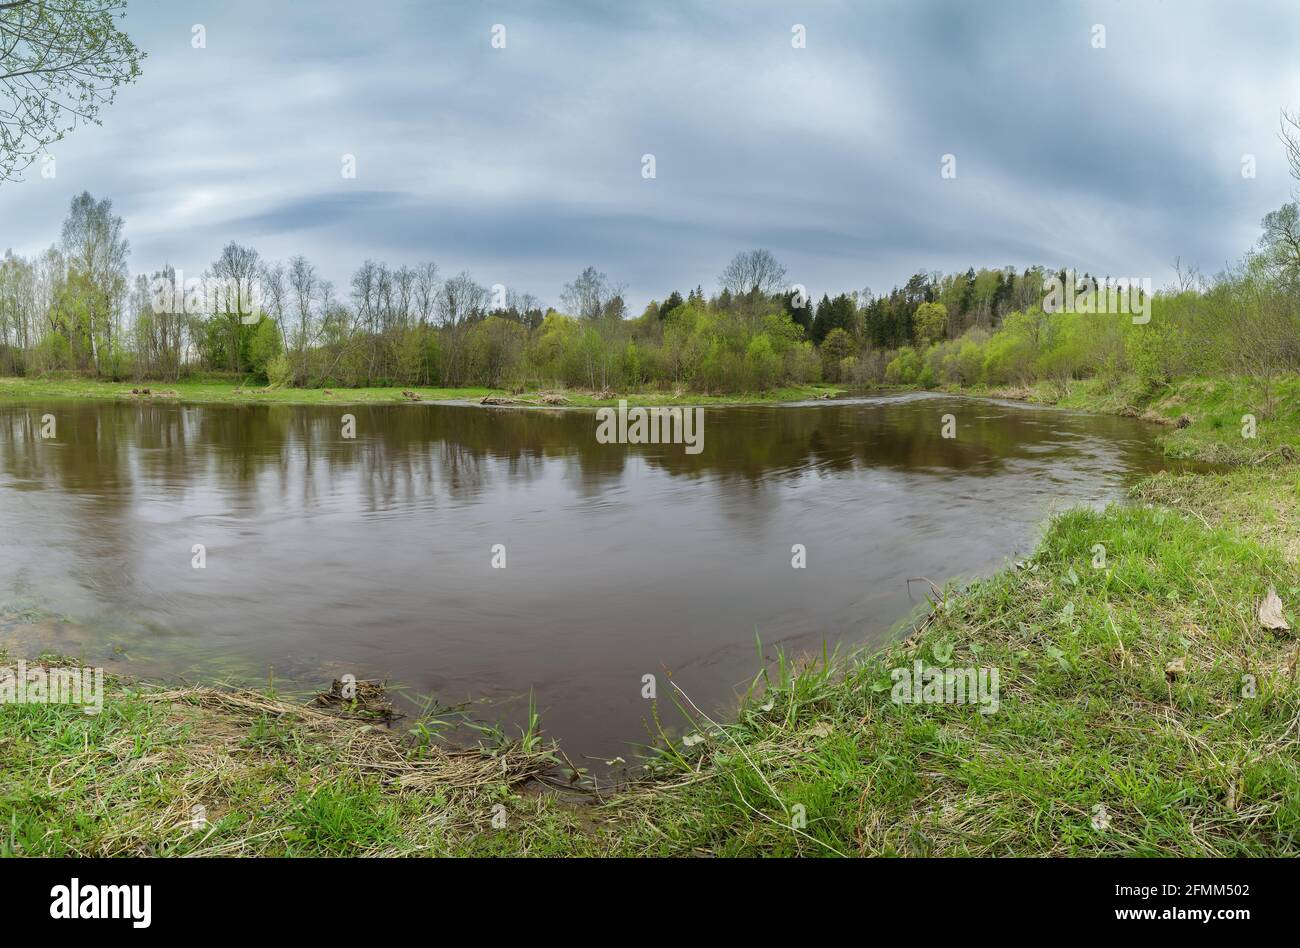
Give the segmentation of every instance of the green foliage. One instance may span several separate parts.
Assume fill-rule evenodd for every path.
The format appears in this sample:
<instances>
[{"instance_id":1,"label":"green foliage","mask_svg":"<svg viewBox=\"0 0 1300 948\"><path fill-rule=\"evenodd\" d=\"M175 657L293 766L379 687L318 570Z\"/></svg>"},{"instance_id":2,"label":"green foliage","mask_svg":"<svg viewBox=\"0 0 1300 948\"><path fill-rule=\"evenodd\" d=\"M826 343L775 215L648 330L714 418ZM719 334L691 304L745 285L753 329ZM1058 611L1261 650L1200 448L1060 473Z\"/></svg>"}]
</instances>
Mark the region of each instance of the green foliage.
<instances>
[{"instance_id":1,"label":"green foliage","mask_svg":"<svg viewBox=\"0 0 1300 948\"><path fill-rule=\"evenodd\" d=\"M259 322L249 328L243 335L246 340L247 354L246 365L264 382L269 381L269 365L273 359L281 356L283 349L278 328L273 320L263 317Z\"/></svg>"},{"instance_id":2,"label":"green foliage","mask_svg":"<svg viewBox=\"0 0 1300 948\"><path fill-rule=\"evenodd\" d=\"M780 377L781 363L775 351L770 337L761 333L752 338L747 346L746 357L746 370L751 389L762 391L774 386Z\"/></svg>"},{"instance_id":3,"label":"green foliage","mask_svg":"<svg viewBox=\"0 0 1300 948\"><path fill-rule=\"evenodd\" d=\"M836 327L830 330L822 343L821 352L825 376L830 381L840 381L845 360L851 360L858 348L852 336L844 328Z\"/></svg>"},{"instance_id":4,"label":"green foliage","mask_svg":"<svg viewBox=\"0 0 1300 948\"><path fill-rule=\"evenodd\" d=\"M918 306L913 318L913 326L916 344L919 349L923 350L945 338L947 332L948 318L947 308L942 303L928 302Z\"/></svg>"},{"instance_id":5,"label":"green foliage","mask_svg":"<svg viewBox=\"0 0 1300 948\"><path fill-rule=\"evenodd\" d=\"M832 299L824 295L818 307L812 325L812 339L819 344L823 343L836 328L842 330L855 340L859 331L859 313L853 298L844 293Z\"/></svg>"},{"instance_id":6,"label":"green foliage","mask_svg":"<svg viewBox=\"0 0 1300 948\"><path fill-rule=\"evenodd\" d=\"M72 360L71 347L66 337L58 332L51 332L43 337L35 348L31 362L32 369L36 374L70 368Z\"/></svg>"},{"instance_id":7,"label":"green foliage","mask_svg":"<svg viewBox=\"0 0 1300 948\"><path fill-rule=\"evenodd\" d=\"M491 387L497 387L506 379L513 378L522 359L528 333L526 328L516 321L493 315L473 325L468 331L468 364L471 377Z\"/></svg>"},{"instance_id":8,"label":"green foliage","mask_svg":"<svg viewBox=\"0 0 1300 948\"><path fill-rule=\"evenodd\" d=\"M908 346L900 349L894 359L889 362L885 371L885 381L890 384L912 385L916 383L922 372L922 361L920 355L914 348Z\"/></svg>"},{"instance_id":9,"label":"green foliage","mask_svg":"<svg viewBox=\"0 0 1300 948\"><path fill-rule=\"evenodd\" d=\"M1045 316L1039 311L1035 313L1013 313L1007 317L999 331L994 334L985 348L983 375L990 384L1026 383L1033 378L1033 364L1039 353L1041 332Z\"/></svg>"},{"instance_id":10,"label":"green foliage","mask_svg":"<svg viewBox=\"0 0 1300 948\"><path fill-rule=\"evenodd\" d=\"M935 375L942 383L969 386L977 385L982 381L986 347L990 336L985 330L971 329L959 339L943 343L933 349L932 365L936 363Z\"/></svg>"},{"instance_id":11,"label":"green foliage","mask_svg":"<svg viewBox=\"0 0 1300 948\"><path fill-rule=\"evenodd\" d=\"M290 360L282 353L278 353L267 361L264 370L268 384L274 388L282 388L291 383L293 372Z\"/></svg>"},{"instance_id":12,"label":"green foliage","mask_svg":"<svg viewBox=\"0 0 1300 948\"><path fill-rule=\"evenodd\" d=\"M0 47L0 76L7 104L0 111L0 179L14 179L49 145L82 124L100 124L99 111L113 102L120 87L134 82L140 75L144 55L119 26L125 14L125 0L79 0L75 2L46 3L0 2Z\"/></svg>"}]
</instances>

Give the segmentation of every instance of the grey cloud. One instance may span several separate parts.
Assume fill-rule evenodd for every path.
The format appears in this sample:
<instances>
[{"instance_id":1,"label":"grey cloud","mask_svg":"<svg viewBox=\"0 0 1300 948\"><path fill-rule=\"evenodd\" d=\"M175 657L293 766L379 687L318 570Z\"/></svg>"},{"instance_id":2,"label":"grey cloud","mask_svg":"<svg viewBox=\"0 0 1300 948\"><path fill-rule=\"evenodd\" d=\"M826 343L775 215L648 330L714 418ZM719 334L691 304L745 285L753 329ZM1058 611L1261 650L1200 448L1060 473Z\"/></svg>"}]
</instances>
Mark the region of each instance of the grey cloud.
<instances>
[{"instance_id":1,"label":"grey cloud","mask_svg":"<svg viewBox=\"0 0 1300 948\"><path fill-rule=\"evenodd\" d=\"M816 293L869 285L884 291L918 269L1044 264L1165 277L1175 256L1213 270L1246 249L1263 214L1287 199L1291 184L1275 137L1277 112L1292 92L1292 46L1300 10L1279 2L1145 4L1008 2L637 4L501 2L492 6L383 0L305 4L136 0L126 23L149 56L144 78L104 114L104 127L79 130L58 146L60 178L0 186L0 239L25 253L54 241L70 195L84 188L111 198L126 220L137 271L171 260L206 263L228 239L252 243L270 258L305 253L340 287L367 256L397 263L433 258L448 272L468 268L488 284L502 273L547 301L589 262L627 285L634 308L675 288L710 287L735 250L767 245ZM498 21L508 26L509 49L491 50L488 29ZM945 152L958 156L958 179L942 181L938 161ZM1238 160L1256 152L1260 178L1243 182ZM357 154L358 180L339 180L343 153ZM1107 49L1091 49L1088 31L1099 21L1107 27ZM658 178L641 180L640 155L656 154ZM790 49L790 25L808 28L808 49ZM193 23L207 26L208 49L190 48Z\"/></svg>"}]
</instances>

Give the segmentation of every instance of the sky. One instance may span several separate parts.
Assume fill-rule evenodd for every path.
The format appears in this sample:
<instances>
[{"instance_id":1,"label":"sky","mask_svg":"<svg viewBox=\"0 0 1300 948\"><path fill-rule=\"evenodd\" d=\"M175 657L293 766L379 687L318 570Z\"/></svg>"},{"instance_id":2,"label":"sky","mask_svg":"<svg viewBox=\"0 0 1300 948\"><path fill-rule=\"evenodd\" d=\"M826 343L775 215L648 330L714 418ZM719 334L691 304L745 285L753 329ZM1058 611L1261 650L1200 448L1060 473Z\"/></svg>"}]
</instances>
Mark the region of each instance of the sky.
<instances>
[{"instance_id":1,"label":"sky","mask_svg":"<svg viewBox=\"0 0 1300 948\"><path fill-rule=\"evenodd\" d=\"M111 201L125 220L133 273L171 265L197 276L232 239L275 261L301 252L346 296L351 273L367 257L396 266L434 260L444 276L468 269L476 279L558 304L562 286L591 264L622 286L632 313L674 290L717 290L719 274L736 251L767 247L813 295L866 288L884 293L916 271L1040 264L1169 282L1176 259L1212 275L1256 241L1262 216L1289 199L1293 186L1277 135L1279 108L1300 108L1300 5L1291 0L895 0L803 3L756 0L617 2L130 0L125 28L147 54L142 77L102 113L103 126L78 129L52 148L54 178L33 167L21 183L0 183L0 247L31 255L56 241L71 198L84 190ZM1255 177L1242 176L1244 155L1254 155ZM355 178L343 175L344 155L355 156ZM493 48L495 25L504 26L505 48ZM654 155L654 178L644 177L644 155ZM945 154L955 159L955 176L943 176ZM803 25L807 45L796 48L794 26Z\"/></svg>"}]
</instances>

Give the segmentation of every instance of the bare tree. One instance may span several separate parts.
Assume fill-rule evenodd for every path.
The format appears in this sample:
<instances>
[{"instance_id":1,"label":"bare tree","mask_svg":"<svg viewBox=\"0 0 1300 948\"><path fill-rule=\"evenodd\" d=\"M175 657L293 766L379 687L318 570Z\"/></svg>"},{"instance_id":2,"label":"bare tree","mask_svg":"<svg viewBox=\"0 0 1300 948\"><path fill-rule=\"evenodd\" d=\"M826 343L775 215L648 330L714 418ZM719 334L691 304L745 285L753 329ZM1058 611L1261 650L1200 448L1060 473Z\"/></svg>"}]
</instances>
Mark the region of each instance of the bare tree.
<instances>
[{"instance_id":1,"label":"bare tree","mask_svg":"<svg viewBox=\"0 0 1300 948\"><path fill-rule=\"evenodd\" d=\"M0 0L0 180L14 180L44 149L81 123L100 124L99 111L114 100L119 86L136 81L144 55L114 21L125 16L126 0Z\"/></svg>"},{"instance_id":2,"label":"bare tree","mask_svg":"<svg viewBox=\"0 0 1300 948\"><path fill-rule=\"evenodd\" d=\"M515 314L526 323L528 313L538 309L538 300L536 296L530 293L524 292L522 293L512 288L507 290L504 310Z\"/></svg>"},{"instance_id":3,"label":"bare tree","mask_svg":"<svg viewBox=\"0 0 1300 948\"><path fill-rule=\"evenodd\" d=\"M595 267L587 266L573 283L566 284L561 293L561 301L571 315L582 319L595 320L607 316L621 316L620 307L610 305L616 299L620 299L624 290L623 285L611 285L606 274L597 271Z\"/></svg>"},{"instance_id":4,"label":"bare tree","mask_svg":"<svg viewBox=\"0 0 1300 948\"><path fill-rule=\"evenodd\" d=\"M1300 110L1294 111L1283 109L1280 114L1280 124L1279 137L1284 146L1290 170L1292 177L1300 181Z\"/></svg>"},{"instance_id":5,"label":"bare tree","mask_svg":"<svg viewBox=\"0 0 1300 948\"><path fill-rule=\"evenodd\" d=\"M366 360L367 370L367 385L375 372L377 349L376 341L388 278L387 265L366 259L351 278L351 292L357 323L367 334L369 353Z\"/></svg>"},{"instance_id":6,"label":"bare tree","mask_svg":"<svg viewBox=\"0 0 1300 948\"><path fill-rule=\"evenodd\" d=\"M454 328L463 325L469 318L482 313L486 305L487 291L471 277L467 270L443 282L437 296L436 307L439 319L442 325Z\"/></svg>"},{"instance_id":7,"label":"bare tree","mask_svg":"<svg viewBox=\"0 0 1300 948\"><path fill-rule=\"evenodd\" d=\"M443 381L448 384L459 385L463 379L465 327L469 320L482 314L486 308L487 292L485 288L473 280L468 271L463 271L457 275L443 282L437 294L436 305L439 320L444 327L443 364Z\"/></svg>"},{"instance_id":8,"label":"bare tree","mask_svg":"<svg viewBox=\"0 0 1300 948\"><path fill-rule=\"evenodd\" d=\"M390 316L390 328L405 328L409 326L415 290L416 278L416 271L408 266L404 265L392 274L392 308Z\"/></svg>"},{"instance_id":9,"label":"bare tree","mask_svg":"<svg viewBox=\"0 0 1300 948\"><path fill-rule=\"evenodd\" d=\"M435 262L429 261L419 265L416 270L414 294L414 307L421 326L427 325L433 315L438 291L438 268Z\"/></svg>"},{"instance_id":10,"label":"bare tree","mask_svg":"<svg viewBox=\"0 0 1300 948\"><path fill-rule=\"evenodd\" d=\"M136 278L132 301L135 318L134 332L136 340L136 376L143 378L149 377L179 379L183 361L186 334L190 322L183 305L158 305L154 288L159 284L173 288L177 282L174 268L168 264L148 277L142 274Z\"/></svg>"},{"instance_id":11,"label":"bare tree","mask_svg":"<svg viewBox=\"0 0 1300 948\"><path fill-rule=\"evenodd\" d=\"M287 346L289 337L285 325L285 312L287 299L286 273L283 264L277 261L273 264L264 264L261 269L261 279L264 303L269 315L275 320L280 332L281 341Z\"/></svg>"},{"instance_id":12,"label":"bare tree","mask_svg":"<svg viewBox=\"0 0 1300 948\"><path fill-rule=\"evenodd\" d=\"M8 251L0 262L0 372L11 374L20 373L25 368L24 355L34 330L35 269L28 261Z\"/></svg>"},{"instance_id":13,"label":"bare tree","mask_svg":"<svg viewBox=\"0 0 1300 948\"><path fill-rule=\"evenodd\" d=\"M776 259L772 253L764 248L739 253L734 257L720 276L720 286L736 296L746 296L756 293L771 295L785 288L786 270Z\"/></svg>"},{"instance_id":14,"label":"bare tree","mask_svg":"<svg viewBox=\"0 0 1300 948\"><path fill-rule=\"evenodd\" d=\"M300 381L307 378L307 350L313 336L313 304L320 297L322 287L314 266L301 255L297 255L289 260L288 278L297 325L294 339L298 353L298 362L294 372Z\"/></svg>"}]
</instances>

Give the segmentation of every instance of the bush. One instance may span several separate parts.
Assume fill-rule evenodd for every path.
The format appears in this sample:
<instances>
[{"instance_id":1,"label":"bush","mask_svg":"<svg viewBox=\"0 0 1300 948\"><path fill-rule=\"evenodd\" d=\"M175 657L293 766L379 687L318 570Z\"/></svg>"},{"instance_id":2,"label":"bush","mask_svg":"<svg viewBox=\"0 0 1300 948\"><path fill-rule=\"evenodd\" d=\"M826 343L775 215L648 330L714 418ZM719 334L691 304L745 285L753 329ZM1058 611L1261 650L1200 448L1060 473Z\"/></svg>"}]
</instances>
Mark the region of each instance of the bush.
<instances>
[{"instance_id":1,"label":"bush","mask_svg":"<svg viewBox=\"0 0 1300 948\"><path fill-rule=\"evenodd\" d=\"M264 382L270 382L268 367L270 361L281 354L282 350L279 328L273 320L264 317L253 327L247 348L249 369Z\"/></svg>"},{"instance_id":2,"label":"bush","mask_svg":"<svg viewBox=\"0 0 1300 948\"><path fill-rule=\"evenodd\" d=\"M771 339L763 332L751 339L746 351L746 369L752 389L756 391L764 391L774 386L780 374L781 363L773 347Z\"/></svg>"},{"instance_id":3,"label":"bush","mask_svg":"<svg viewBox=\"0 0 1300 948\"><path fill-rule=\"evenodd\" d=\"M822 344L821 352L825 377L830 381L840 381L843 376L843 371L846 360L851 366L856 352L857 346L852 336L844 328L836 327L828 332Z\"/></svg>"},{"instance_id":4,"label":"bush","mask_svg":"<svg viewBox=\"0 0 1300 948\"><path fill-rule=\"evenodd\" d=\"M33 373L40 374L70 368L72 359L70 343L62 333L52 332L41 339L33 351L30 368Z\"/></svg>"},{"instance_id":5,"label":"bush","mask_svg":"<svg viewBox=\"0 0 1300 948\"><path fill-rule=\"evenodd\" d=\"M944 383L968 386L979 384L982 380L986 346L990 335L982 329L972 329L958 339L942 345L938 376Z\"/></svg>"},{"instance_id":6,"label":"bush","mask_svg":"<svg viewBox=\"0 0 1300 948\"><path fill-rule=\"evenodd\" d=\"M267 382L272 388L280 388L289 385L293 376L293 370L289 360L283 353L279 353L268 360L264 368Z\"/></svg>"},{"instance_id":7,"label":"bush","mask_svg":"<svg viewBox=\"0 0 1300 948\"><path fill-rule=\"evenodd\" d=\"M878 385L884 381L887 364L889 360L885 352L878 350L868 350L859 357L854 366L849 380L859 386Z\"/></svg>"},{"instance_id":8,"label":"bush","mask_svg":"<svg viewBox=\"0 0 1300 948\"><path fill-rule=\"evenodd\" d=\"M913 347L903 347L898 352L893 360L889 362L885 370L884 381L888 384L899 384L906 385L915 384L921 373L922 365L921 357Z\"/></svg>"}]
</instances>

